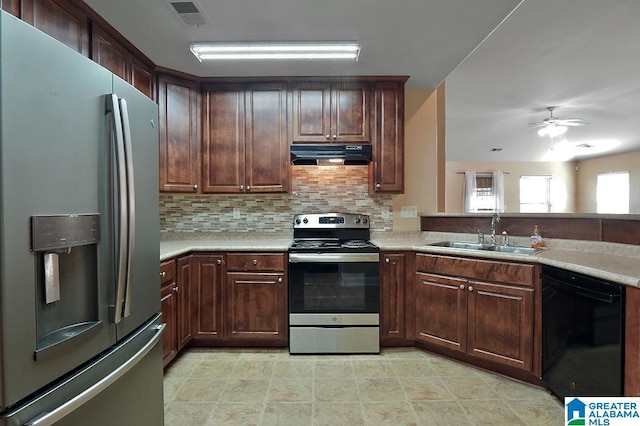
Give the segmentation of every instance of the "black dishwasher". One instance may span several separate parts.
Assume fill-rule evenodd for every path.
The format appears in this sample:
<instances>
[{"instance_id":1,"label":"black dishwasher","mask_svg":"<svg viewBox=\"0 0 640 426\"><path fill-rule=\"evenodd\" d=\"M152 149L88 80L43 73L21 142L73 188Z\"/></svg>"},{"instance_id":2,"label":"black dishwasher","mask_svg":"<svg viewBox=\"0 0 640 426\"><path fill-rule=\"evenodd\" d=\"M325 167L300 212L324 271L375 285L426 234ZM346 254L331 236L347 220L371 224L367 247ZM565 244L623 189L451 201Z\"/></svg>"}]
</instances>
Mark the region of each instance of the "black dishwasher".
<instances>
[{"instance_id":1,"label":"black dishwasher","mask_svg":"<svg viewBox=\"0 0 640 426\"><path fill-rule=\"evenodd\" d=\"M543 340L542 353L543 381L555 395L561 398L568 396L623 396L624 352L624 307L625 287L587 276L548 266L542 266L542 336Z\"/></svg>"}]
</instances>

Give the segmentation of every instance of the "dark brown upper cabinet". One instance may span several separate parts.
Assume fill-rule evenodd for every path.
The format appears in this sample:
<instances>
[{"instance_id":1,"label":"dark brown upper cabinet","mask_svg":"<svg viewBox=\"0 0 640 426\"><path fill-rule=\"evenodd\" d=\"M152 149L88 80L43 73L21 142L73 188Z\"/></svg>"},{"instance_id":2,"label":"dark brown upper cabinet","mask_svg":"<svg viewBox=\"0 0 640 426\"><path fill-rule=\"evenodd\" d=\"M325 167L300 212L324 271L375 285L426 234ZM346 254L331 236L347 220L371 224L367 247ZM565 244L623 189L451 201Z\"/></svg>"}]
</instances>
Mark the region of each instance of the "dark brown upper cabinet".
<instances>
[{"instance_id":1,"label":"dark brown upper cabinet","mask_svg":"<svg viewBox=\"0 0 640 426\"><path fill-rule=\"evenodd\" d=\"M404 193L404 81L384 81L374 83L373 96L373 103L372 126L374 134L373 141L373 158L370 167L371 175L369 181L369 193Z\"/></svg>"},{"instance_id":2,"label":"dark brown upper cabinet","mask_svg":"<svg viewBox=\"0 0 640 426\"><path fill-rule=\"evenodd\" d=\"M256 83L252 84L205 84L204 101L203 186L202 193L255 193L288 192L290 187L288 142L287 133L287 106L286 85L282 83Z\"/></svg>"},{"instance_id":3,"label":"dark brown upper cabinet","mask_svg":"<svg viewBox=\"0 0 640 426\"><path fill-rule=\"evenodd\" d=\"M181 192L194 193L199 192L200 174L200 152L201 132L200 91L198 83L192 81L161 75L158 79L159 131L160 192Z\"/></svg>"},{"instance_id":4,"label":"dark brown upper cabinet","mask_svg":"<svg viewBox=\"0 0 640 426\"><path fill-rule=\"evenodd\" d=\"M20 0L4 0L0 2L1 4L2 10L14 16L19 17L20 17Z\"/></svg>"},{"instance_id":5,"label":"dark brown upper cabinet","mask_svg":"<svg viewBox=\"0 0 640 426\"><path fill-rule=\"evenodd\" d=\"M22 8L21 19L63 43L69 47L86 56L89 54L89 44L88 17L83 11L72 3L66 0L22 0ZM12 6L13 10L17 7Z\"/></svg>"},{"instance_id":6,"label":"dark brown upper cabinet","mask_svg":"<svg viewBox=\"0 0 640 426\"><path fill-rule=\"evenodd\" d=\"M132 54L120 43L106 31L102 29L99 25L92 23L92 60L101 65L131 84L151 99L154 99L154 85L153 70L138 59Z\"/></svg>"},{"instance_id":7,"label":"dark brown upper cabinet","mask_svg":"<svg viewBox=\"0 0 640 426\"><path fill-rule=\"evenodd\" d=\"M292 95L293 100L292 143L370 143L369 105L370 87L369 82L345 81L319 81L317 82L293 82Z\"/></svg>"}]
</instances>

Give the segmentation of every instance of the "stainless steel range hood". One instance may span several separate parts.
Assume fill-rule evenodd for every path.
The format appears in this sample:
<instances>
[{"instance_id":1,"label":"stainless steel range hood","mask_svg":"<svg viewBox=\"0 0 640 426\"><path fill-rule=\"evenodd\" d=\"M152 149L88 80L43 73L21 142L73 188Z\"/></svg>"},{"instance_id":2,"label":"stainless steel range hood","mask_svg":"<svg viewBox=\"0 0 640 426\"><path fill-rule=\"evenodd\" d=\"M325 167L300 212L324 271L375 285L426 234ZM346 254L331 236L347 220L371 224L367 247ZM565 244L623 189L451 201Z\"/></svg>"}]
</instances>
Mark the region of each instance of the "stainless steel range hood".
<instances>
[{"instance_id":1,"label":"stainless steel range hood","mask_svg":"<svg viewBox=\"0 0 640 426\"><path fill-rule=\"evenodd\" d=\"M372 149L371 144L292 144L290 149L291 161L293 165L366 165L371 161Z\"/></svg>"}]
</instances>

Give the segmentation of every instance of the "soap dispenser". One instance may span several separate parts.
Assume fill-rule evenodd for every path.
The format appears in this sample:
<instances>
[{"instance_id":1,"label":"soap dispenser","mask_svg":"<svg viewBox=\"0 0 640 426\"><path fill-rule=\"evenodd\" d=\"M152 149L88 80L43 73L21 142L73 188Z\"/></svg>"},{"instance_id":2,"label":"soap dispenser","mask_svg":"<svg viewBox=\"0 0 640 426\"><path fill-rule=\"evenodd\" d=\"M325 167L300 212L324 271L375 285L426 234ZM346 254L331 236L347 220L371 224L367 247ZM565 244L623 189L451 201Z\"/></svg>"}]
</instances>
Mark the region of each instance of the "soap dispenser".
<instances>
[{"instance_id":1,"label":"soap dispenser","mask_svg":"<svg viewBox=\"0 0 640 426\"><path fill-rule=\"evenodd\" d=\"M531 247L534 248L540 248L543 246L542 241L542 237L539 232L538 229L538 224L534 225L534 230L532 235L531 236Z\"/></svg>"}]
</instances>

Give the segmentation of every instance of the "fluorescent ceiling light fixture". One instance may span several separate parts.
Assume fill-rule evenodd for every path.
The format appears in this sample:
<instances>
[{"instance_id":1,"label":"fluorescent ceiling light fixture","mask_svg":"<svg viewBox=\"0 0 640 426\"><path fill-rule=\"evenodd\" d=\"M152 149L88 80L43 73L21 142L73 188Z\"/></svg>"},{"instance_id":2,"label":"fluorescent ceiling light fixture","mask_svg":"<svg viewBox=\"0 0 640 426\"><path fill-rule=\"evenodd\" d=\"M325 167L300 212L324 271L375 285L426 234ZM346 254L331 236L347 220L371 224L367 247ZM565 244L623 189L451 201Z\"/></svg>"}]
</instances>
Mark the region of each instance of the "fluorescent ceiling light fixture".
<instances>
[{"instance_id":1,"label":"fluorescent ceiling light fixture","mask_svg":"<svg viewBox=\"0 0 640 426\"><path fill-rule=\"evenodd\" d=\"M541 137L548 136L552 138L562 135L566 133L569 127L556 125L555 123L551 123L538 130L538 135Z\"/></svg>"},{"instance_id":2,"label":"fluorescent ceiling light fixture","mask_svg":"<svg viewBox=\"0 0 640 426\"><path fill-rule=\"evenodd\" d=\"M355 42L236 42L232 43L210 42L199 42L190 44L190 49L199 61L208 60L235 60L258 59L344 59L357 60L360 52L360 45Z\"/></svg>"}]
</instances>

